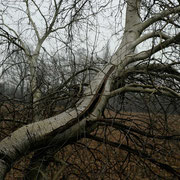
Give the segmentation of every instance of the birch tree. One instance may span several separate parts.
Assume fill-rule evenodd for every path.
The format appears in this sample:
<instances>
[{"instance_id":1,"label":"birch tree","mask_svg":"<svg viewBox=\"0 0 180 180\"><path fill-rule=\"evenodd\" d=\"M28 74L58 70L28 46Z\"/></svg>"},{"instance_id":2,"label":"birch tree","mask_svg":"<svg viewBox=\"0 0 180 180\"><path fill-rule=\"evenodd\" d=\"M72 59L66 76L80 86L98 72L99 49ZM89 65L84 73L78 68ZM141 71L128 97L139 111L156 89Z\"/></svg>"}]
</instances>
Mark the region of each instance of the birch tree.
<instances>
[{"instance_id":1,"label":"birch tree","mask_svg":"<svg viewBox=\"0 0 180 180\"><path fill-rule=\"evenodd\" d=\"M51 35L55 40L56 36L56 32L61 33L62 30L66 30L66 35L59 38L59 41L64 43L67 47L71 40L72 36L72 24L86 18L86 13L83 13L82 12L85 7L90 1L78 1L80 2L72 1L66 2L61 0L59 1L52 1L48 3L44 1L38 2L26 0L24 1L12 2L2 1L1 4L2 8L1 12L1 36L4 43L8 43L8 48L11 45L15 46L15 51L21 51L26 56L26 60L29 65L30 77L30 85L31 91L33 95L32 99L33 99L34 110L37 111L38 102L41 96L40 88L37 83L38 75L38 60L40 59L40 55L43 50L43 45L48 39ZM34 121L38 121L40 117L37 117L39 113L35 113ZM12 11L17 16L13 17L13 16ZM39 17L39 21L35 20ZM83 14L83 16L81 16L81 12ZM67 37L67 39L62 40ZM33 46L30 44L33 43Z\"/></svg>"},{"instance_id":2,"label":"birch tree","mask_svg":"<svg viewBox=\"0 0 180 180\"><path fill-rule=\"evenodd\" d=\"M168 173L167 177L173 179L178 179L180 176L176 163L170 163L159 160L157 156L169 156L165 149L158 148L159 144L168 144L176 158L176 151L171 143L176 142L178 145L180 136L178 129L172 131L169 128L169 122L165 109L164 114L163 129L160 129L158 124L162 125L161 116L155 122L151 117L150 120L145 119L140 122L133 117L134 120L124 123L123 118L107 118L102 115L109 99L115 95L123 96L128 92L141 95L147 95L146 102L152 97L163 96L163 98L173 98L178 100L180 96L179 87L179 46L180 37L179 28L179 18L180 6L179 1L174 0L160 1L128 0L122 3L126 11L124 29L123 35L119 46L108 62L94 78L86 89L82 97L76 104L76 108L70 108L56 116L26 125L18 129L0 142L0 179L4 179L7 173L18 159L30 153L35 152L35 156L31 159L30 168L37 167L34 172L26 171L25 178L33 179L43 179L43 173L47 167L50 161L48 155L53 154L60 150L69 144L77 142L78 140L87 138L96 141L103 142L108 145L127 152L139 158L143 159L143 163L149 165L148 163ZM20 37L16 32L4 23L3 24L8 30L8 32L1 28L1 35L7 40L12 42L18 47L22 49L29 59L31 70L32 91L36 91L34 98L35 103L39 98L39 92L36 86L36 74L35 69L38 56L43 43L50 34L73 23L75 19L79 17L79 12L86 2L84 1L73 17L73 21L69 21L60 27L55 26L58 14L64 12L60 10L64 1L53 1L54 13L47 22L46 18L33 0L32 2L42 16L45 22L45 30L41 35L31 16L30 6L29 1L25 1L26 11L26 15L36 37L36 47L32 54ZM106 126L111 127L124 133L128 143L111 141L92 133L100 126ZM166 178L160 173L153 171L153 166L151 170L157 177ZM9 36L9 31L13 33L18 39L17 43L13 37ZM133 142L135 147L128 144L129 141ZM46 155L46 161L42 160ZM39 164L39 172L36 171ZM157 141L156 146L152 144ZM178 124L178 117L175 122ZM77 7L72 5L72 9ZM74 1L75 5L79 2ZM119 11L122 10L119 6ZM145 126L149 123L151 125Z\"/></svg>"}]
</instances>

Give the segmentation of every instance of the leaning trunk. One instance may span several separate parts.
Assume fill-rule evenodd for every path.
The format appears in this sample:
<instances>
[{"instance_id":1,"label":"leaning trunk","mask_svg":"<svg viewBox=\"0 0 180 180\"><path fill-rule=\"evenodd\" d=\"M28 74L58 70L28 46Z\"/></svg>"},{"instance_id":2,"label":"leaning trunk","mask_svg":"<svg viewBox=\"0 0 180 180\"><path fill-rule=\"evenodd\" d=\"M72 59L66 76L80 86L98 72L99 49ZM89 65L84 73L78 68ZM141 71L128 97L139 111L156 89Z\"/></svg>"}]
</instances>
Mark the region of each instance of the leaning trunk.
<instances>
[{"instance_id":1,"label":"leaning trunk","mask_svg":"<svg viewBox=\"0 0 180 180\"><path fill-rule=\"evenodd\" d=\"M107 92L110 92L114 82L115 75L120 74L125 68L129 64L127 56L132 54L134 50L134 47L131 47L131 43L141 35L138 32L138 24L140 21L139 14L138 12L140 0L128 0L127 3L126 21L126 25L124 34L122 42L116 53L112 56L111 63L106 66L101 72L97 74L95 78L90 84L89 88L87 88L84 94L84 97L79 100L75 109L70 109L54 117L22 127L16 131L10 136L6 138L1 142L0 151L0 169L2 170L0 173L0 179L3 179L8 171L10 166L18 159L24 155L24 152L28 153L33 151L34 152L43 147L46 150L59 147L69 140L75 140L79 134L85 134L84 131L86 131L86 121L89 119L96 119L100 117L108 99L107 95L106 97ZM33 161L33 169L38 170L39 161ZM39 172L29 171L29 177L32 177ZM52 154L55 152L54 150Z\"/></svg>"},{"instance_id":2,"label":"leaning trunk","mask_svg":"<svg viewBox=\"0 0 180 180\"><path fill-rule=\"evenodd\" d=\"M130 55L130 54L134 53L135 48L130 45L133 41L137 39L140 35L136 27L140 22L139 12L140 0L134 1L135 0L130 0L127 2L126 21L125 30L124 34L123 39L120 46L117 51L112 58L112 63L119 66L119 71L122 71L126 65L126 62L123 61L126 55ZM53 150L51 148L50 151L39 151L35 153L34 158L32 158L30 165L26 174L26 178L30 180L32 179L33 180L35 175L37 180L38 178L39 180L44 179L43 177L45 173L45 170L48 165L48 163L53 156L54 154L60 148L58 148ZM98 111L101 112L103 108L104 110L105 102L104 104L101 108L99 104L99 106ZM76 142L78 139L76 135L76 137ZM38 154L42 154L40 155L38 157ZM86 134L84 133L83 133L84 136ZM42 165L40 167L39 163L40 164ZM113 85L109 85L107 86L111 86ZM110 89L106 90L109 91ZM85 127L86 126L82 127L85 128ZM113 83L112 81L111 84ZM83 137L82 135L80 136Z\"/></svg>"}]
</instances>

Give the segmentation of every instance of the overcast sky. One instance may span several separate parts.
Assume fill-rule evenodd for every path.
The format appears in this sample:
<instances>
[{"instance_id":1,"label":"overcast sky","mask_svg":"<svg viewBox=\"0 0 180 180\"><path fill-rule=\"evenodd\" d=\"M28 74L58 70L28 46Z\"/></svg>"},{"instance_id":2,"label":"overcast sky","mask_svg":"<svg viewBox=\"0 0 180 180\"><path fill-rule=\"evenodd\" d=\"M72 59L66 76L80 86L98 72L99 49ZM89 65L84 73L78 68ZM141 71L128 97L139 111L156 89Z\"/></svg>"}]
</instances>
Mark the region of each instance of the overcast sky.
<instances>
[{"instance_id":1,"label":"overcast sky","mask_svg":"<svg viewBox=\"0 0 180 180\"><path fill-rule=\"evenodd\" d=\"M96 44L98 50L102 49L108 41L112 54L120 42L122 36L122 32L124 21L124 17L125 11L118 12L118 5L119 1L114 1L111 3L100 12L97 16L97 18L93 19L94 27L84 26L80 34L77 34L76 39L80 38L79 39L79 43L77 42L78 46L81 46L86 48L87 42L82 42L88 37L88 42L90 46ZM29 45L34 47L34 43L32 35L34 35L31 30L27 30L30 26L28 28L28 23L25 19L23 10L25 10L25 5L23 1L8 1L2 0L0 6L1 12L4 12L3 15L5 23L7 24L17 32L22 36L20 37L26 38L28 46ZM41 16L36 11L31 8L33 16L32 17L37 26L39 30L43 32L43 20ZM53 40L48 38L48 40L42 45L52 51L55 49ZM38 1L42 2L41 7L42 12L46 15L47 10L50 1ZM97 1L97 7L100 6L99 1ZM108 2L107 0L103 0L104 4ZM9 12L8 17L6 12ZM16 8L10 8L14 6ZM59 33L63 33L61 30ZM5 27L1 25L1 27Z\"/></svg>"}]
</instances>

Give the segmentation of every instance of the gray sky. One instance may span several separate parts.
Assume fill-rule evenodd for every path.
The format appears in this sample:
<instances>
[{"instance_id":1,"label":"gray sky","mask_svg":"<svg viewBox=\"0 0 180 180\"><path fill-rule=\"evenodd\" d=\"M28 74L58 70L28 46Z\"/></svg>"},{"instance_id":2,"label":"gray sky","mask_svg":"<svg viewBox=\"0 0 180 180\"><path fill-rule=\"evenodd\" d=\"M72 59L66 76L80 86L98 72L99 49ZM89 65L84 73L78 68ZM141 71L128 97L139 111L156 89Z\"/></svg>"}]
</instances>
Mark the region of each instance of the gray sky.
<instances>
[{"instance_id":1,"label":"gray sky","mask_svg":"<svg viewBox=\"0 0 180 180\"><path fill-rule=\"evenodd\" d=\"M96 18L90 18L88 19L94 23L92 27L84 25L83 29L79 32L79 36L80 37L76 36L78 46L87 47L86 37L88 38L88 42L90 46L94 45L96 44L98 52L109 41L111 52L113 53L119 43L120 39L122 35L122 31L124 22L124 16L125 12L119 12L117 8L119 1L114 1L111 3L98 14ZM25 19L25 16L23 10L25 10L25 6L24 2L20 1L7 1L3 0L0 4L1 13L5 10L10 14L3 14L4 22L17 32L22 38L27 40L27 45L34 46L35 41L34 37L34 33L30 30L31 26L29 26L29 22ZM44 22L42 17L36 10L31 7L30 9L32 14L33 14L32 18L36 24L41 34L44 30ZM48 41L44 42L43 46L52 51L55 49L54 44L55 44L53 38L48 38ZM48 10L47 10L50 1L39 1L41 5L41 9L44 15L48 15ZM64 31L59 31L59 34L63 36ZM107 0L105 0L102 2L107 3ZM97 7L99 2L97 1ZM11 4L5 4L9 2ZM5 27L1 25L3 28ZM79 45L78 43L79 39Z\"/></svg>"}]
</instances>

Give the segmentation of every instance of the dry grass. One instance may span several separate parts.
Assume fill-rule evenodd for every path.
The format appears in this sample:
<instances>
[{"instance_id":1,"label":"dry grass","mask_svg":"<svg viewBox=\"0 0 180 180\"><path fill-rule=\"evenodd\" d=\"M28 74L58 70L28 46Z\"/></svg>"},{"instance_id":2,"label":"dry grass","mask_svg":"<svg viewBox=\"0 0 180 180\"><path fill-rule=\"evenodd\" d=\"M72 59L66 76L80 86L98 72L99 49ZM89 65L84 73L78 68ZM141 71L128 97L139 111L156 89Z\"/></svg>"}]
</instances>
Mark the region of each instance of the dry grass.
<instances>
[{"instance_id":1,"label":"dry grass","mask_svg":"<svg viewBox=\"0 0 180 180\"><path fill-rule=\"evenodd\" d=\"M118 130L112 127L99 127L92 134L97 136L103 138L103 142L98 142L85 138L72 145L69 145L64 148L55 155L55 161L48 166L47 172L47 179L51 180L56 177L58 179L91 179L96 180L121 179L143 180L162 179L159 177L163 175L163 179L177 179L168 173L149 161L120 148L122 144L127 145L136 150L140 150L150 155L156 160L169 165L180 172L180 144L176 141L172 141L158 140L154 138L147 138L141 135L139 140L128 133L128 131L124 132L122 130ZM117 114L116 112L106 110L105 113L106 118L117 119L123 124L129 127L129 133L132 128L138 129L145 132L149 132L152 127L154 135L167 135L180 133L180 120L178 115L171 115L164 117L163 114L128 113L126 112ZM23 173L29 162L31 154L19 160L7 175L6 180L18 180L23 179ZM3 138L16 128L12 122L8 122L3 125L1 121L1 138ZM107 144L107 141L119 143L119 147L113 147ZM168 132L165 128L166 122L168 125ZM2 128L5 133L2 135Z\"/></svg>"}]
</instances>

